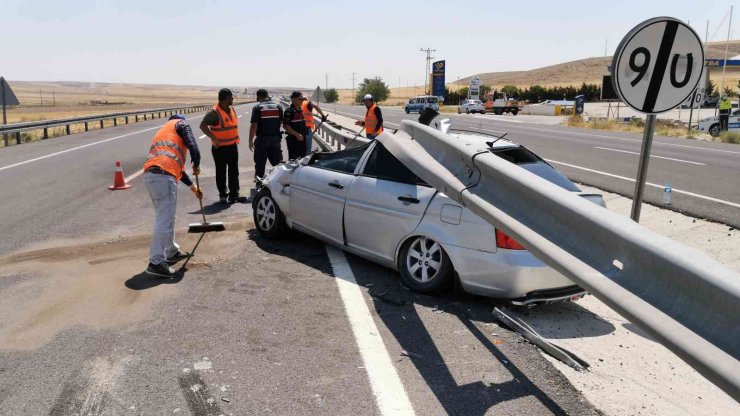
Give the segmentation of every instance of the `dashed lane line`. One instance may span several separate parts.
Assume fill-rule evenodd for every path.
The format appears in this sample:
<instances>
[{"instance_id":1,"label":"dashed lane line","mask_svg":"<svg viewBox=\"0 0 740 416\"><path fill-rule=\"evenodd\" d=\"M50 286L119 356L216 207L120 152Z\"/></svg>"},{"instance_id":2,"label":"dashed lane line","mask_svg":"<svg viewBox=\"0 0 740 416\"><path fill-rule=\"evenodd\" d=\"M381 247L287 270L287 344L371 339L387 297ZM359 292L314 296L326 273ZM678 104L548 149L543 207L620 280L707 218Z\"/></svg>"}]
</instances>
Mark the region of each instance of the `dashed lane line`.
<instances>
[{"instance_id":1,"label":"dashed lane line","mask_svg":"<svg viewBox=\"0 0 740 416\"><path fill-rule=\"evenodd\" d=\"M549 159L544 159L548 162L594 173L631 182L635 182L635 179L605 172L579 166ZM726 205L737 208L740 208L740 204L720 199L694 193L674 188L673 187L672 192L686 195ZM655 184L655 183L646 182L646 185L663 190L664 185Z\"/></svg>"},{"instance_id":2,"label":"dashed lane line","mask_svg":"<svg viewBox=\"0 0 740 416\"><path fill-rule=\"evenodd\" d=\"M381 415L415 415L414 411L401 380L393 365L361 291L344 253L340 250L327 244L326 249L343 303L369 379Z\"/></svg>"},{"instance_id":3,"label":"dashed lane line","mask_svg":"<svg viewBox=\"0 0 740 416\"><path fill-rule=\"evenodd\" d=\"M702 166L706 166L706 164L698 162L691 161L680 159L673 158L654 155L650 154L650 158L656 158L668 160L685 163L698 165ZM640 153L636 152L629 151L617 149L601 147L593 147L596 149L604 150L629 154L640 155Z\"/></svg>"}]
</instances>

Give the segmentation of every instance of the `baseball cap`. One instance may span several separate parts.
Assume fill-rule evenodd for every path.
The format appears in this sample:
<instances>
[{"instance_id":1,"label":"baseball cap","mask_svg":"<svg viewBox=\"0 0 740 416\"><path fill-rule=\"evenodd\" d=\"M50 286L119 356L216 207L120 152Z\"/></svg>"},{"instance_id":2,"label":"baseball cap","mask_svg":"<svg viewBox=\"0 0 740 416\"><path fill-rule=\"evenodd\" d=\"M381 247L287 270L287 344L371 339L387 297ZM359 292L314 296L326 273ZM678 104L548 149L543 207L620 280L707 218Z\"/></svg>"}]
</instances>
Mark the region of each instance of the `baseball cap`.
<instances>
[{"instance_id":1,"label":"baseball cap","mask_svg":"<svg viewBox=\"0 0 740 416\"><path fill-rule=\"evenodd\" d=\"M168 120L178 119L181 120L186 120L186 117L184 115L178 114L172 114L174 115L170 116Z\"/></svg>"},{"instance_id":2,"label":"baseball cap","mask_svg":"<svg viewBox=\"0 0 740 416\"><path fill-rule=\"evenodd\" d=\"M299 91L293 91L290 97L291 99L294 98L302 98L303 96L303 94Z\"/></svg>"}]
</instances>

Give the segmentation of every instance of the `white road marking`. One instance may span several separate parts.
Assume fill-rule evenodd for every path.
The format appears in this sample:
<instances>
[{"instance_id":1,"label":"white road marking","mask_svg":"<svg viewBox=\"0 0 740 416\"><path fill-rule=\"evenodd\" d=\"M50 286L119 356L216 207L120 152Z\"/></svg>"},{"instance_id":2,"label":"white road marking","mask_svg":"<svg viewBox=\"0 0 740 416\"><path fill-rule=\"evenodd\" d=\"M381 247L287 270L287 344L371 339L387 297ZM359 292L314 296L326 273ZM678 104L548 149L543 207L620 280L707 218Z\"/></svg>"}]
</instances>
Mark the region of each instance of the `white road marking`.
<instances>
[{"instance_id":1,"label":"white road marking","mask_svg":"<svg viewBox=\"0 0 740 416\"><path fill-rule=\"evenodd\" d=\"M61 151L20 162L2 167L0 167L0 171L42 160L63 154L74 151L104 143L130 136L144 132L149 131L160 128L162 127L160 126L153 127L126 134L84 145ZM191 117L190 119L195 119L200 118L205 116L202 115L200 116Z\"/></svg>"},{"instance_id":2,"label":"white road marking","mask_svg":"<svg viewBox=\"0 0 740 416\"><path fill-rule=\"evenodd\" d=\"M144 173L144 169L141 169L123 180L127 183L128 183L137 177Z\"/></svg>"},{"instance_id":3,"label":"white road marking","mask_svg":"<svg viewBox=\"0 0 740 416\"><path fill-rule=\"evenodd\" d=\"M636 180L631 178L626 177L605 172L579 166L553 160L549 159L544 159L548 162L570 167L606 176L624 180L632 182L636 182ZM690 192L674 188L672 188L672 192L691 196L719 203L740 209L740 204ZM646 182L646 185L660 189L664 189L664 185L662 185Z\"/></svg>"},{"instance_id":4,"label":"white road marking","mask_svg":"<svg viewBox=\"0 0 740 416\"><path fill-rule=\"evenodd\" d=\"M691 161L660 156L650 154L650 158L657 158L675 161L685 163L693 164L702 166L706 166L706 164L698 162ZM640 153L636 152L622 150L610 148L600 147L595 147L593 148L598 149L616 152L632 154L636 155L640 155Z\"/></svg>"},{"instance_id":5,"label":"white road marking","mask_svg":"<svg viewBox=\"0 0 740 416\"><path fill-rule=\"evenodd\" d=\"M345 256L342 251L327 244L326 249L343 303L367 373L381 415L411 415L415 414L405 389L393 365L364 298Z\"/></svg>"}]
</instances>

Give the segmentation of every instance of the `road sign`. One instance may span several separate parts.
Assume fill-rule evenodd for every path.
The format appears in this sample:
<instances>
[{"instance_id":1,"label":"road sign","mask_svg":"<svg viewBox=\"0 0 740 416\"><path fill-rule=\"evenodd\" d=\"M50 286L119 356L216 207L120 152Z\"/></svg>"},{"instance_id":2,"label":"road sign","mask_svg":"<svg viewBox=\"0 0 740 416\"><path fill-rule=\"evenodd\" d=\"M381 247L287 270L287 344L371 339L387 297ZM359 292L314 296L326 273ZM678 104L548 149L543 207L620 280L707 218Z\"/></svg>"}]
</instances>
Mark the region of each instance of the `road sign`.
<instances>
[{"instance_id":1,"label":"road sign","mask_svg":"<svg viewBox=\"0 0 740 416\"><path fill-rule=\"evenodd\" d=\"M612 73L615 90L627 105L640 112L651 114L661 113L676 107L692 95L703 73L704 51L700 38L692 28L677 19L668 17L657 17L640 23L626 35L618 47L612 62Z\"/></svg>"},{"instance_id":2,"label":"road sign","mask_svg":"<svg viewBox=\"0 0 740 416\"><path fill-rule=\"evenodd\" d=\"M440 61L432 63L432 95L439 97L444 101L445 85L445 72L446 66L444 60Z\"/></svg>"},{"instance_id":3,"label":"road sign","mask_svg":"<svg viewBox=\"0 0 740 416\"><path fill-rule=\"evenodd\" d=\"M3 77L0 77L0 105L19 105L20 103L7 82Z\"/></svg>"},{"instance_id":4,"label":"road sign","mask_svg":"<svg viewBox=\"0 0 740 416\"><path fill-rule=\"evenodd\" d=\"M481 81L479 76L477 75L471 79L469 89L468 98L471 99L479 99L479 94Z\"/></svg>"}]
</instances>

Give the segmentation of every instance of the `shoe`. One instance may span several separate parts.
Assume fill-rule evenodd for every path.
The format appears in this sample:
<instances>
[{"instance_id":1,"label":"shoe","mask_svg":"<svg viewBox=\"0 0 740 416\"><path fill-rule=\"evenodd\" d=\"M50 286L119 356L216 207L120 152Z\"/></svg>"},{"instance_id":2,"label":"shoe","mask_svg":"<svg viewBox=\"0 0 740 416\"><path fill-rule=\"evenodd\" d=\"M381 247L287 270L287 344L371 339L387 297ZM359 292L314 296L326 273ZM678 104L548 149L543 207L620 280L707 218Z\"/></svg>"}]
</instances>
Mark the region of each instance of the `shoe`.
<instances>
[{"instance_id":1,"label":"shoe","mask_svg":"<svg viewBox=\"0 0 740 416\"><path fill-rule=\"evenodd\" d=\"M170 278L175 276L175 273L171 267L164 263L157 265L150 263L149 264L146 270L146 273L151 275Z\"/></svg>"},{"instance_id":2,"label":"shoe","mask_svg":"<svg viewBox=\"0 0 740 416\"><path fill-rule=\"evenodd\" d=\"M219 203L224 204L225 204L229 203L226 197L220 197L219 202Z\"/></svg>"},{"instance_id":3,"label":"shoe","mask_svg":"<svg viewBox=\"0 0 740 416\"><path fill-rule=\"evenodd\" d=\"M165 259L165 263L170 266L175 264L181 260L188 258L192 256L191 253L178 251L176 254L171 257Z\"/></svg>"},{"instance_id":4,"label":"shoe","mask_svg":"<svg viewBox=\"0 0 740 416\"><path fill-rule=\"evenodd\" d=\"M239 196L232 198L230 196L229 201L231 203L246 203L248 199L244 196Z\"/></svg>"}]
</instances>

